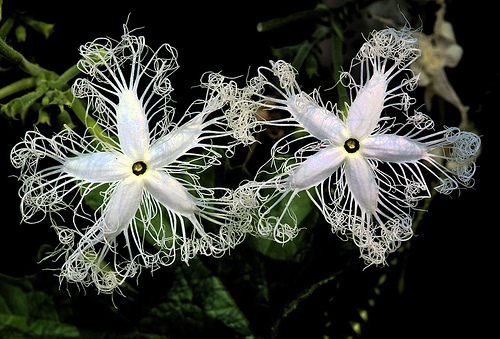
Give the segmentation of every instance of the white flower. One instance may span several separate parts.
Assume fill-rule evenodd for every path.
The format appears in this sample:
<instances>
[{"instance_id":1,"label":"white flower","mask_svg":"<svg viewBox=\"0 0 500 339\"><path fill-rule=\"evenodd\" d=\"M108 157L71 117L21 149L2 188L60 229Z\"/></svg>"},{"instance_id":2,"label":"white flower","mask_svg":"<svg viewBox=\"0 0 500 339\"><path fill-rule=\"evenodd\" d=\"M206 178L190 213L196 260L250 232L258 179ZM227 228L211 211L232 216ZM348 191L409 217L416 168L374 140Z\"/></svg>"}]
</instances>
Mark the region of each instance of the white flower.
<instances>
[{"instance_id":1,"label":"white flower","mask_svg":"<svg viewBox=\"0 0 500 339\"><path fill-rule=\"evenodd\" d=\"M445 70L446 67L453 68L457 66L461 59L463 54L463 48L457 43L452 24L444 19L446 9L446 5L444 1L439 1L440 8L437 10L433 33L431 35L427 35L420 32L413 34L418 38L420 47L422 51L422 56L415 61L410 67L415 71L420 71L421 75L418 82L419 86L425 87L425 103L429 111L432 106L432 98L437 95L456 107L459 111L461 115L461 120L459 127L463 128L467 127L468 121L468 116L467 114L469 107L463 105L460 98L448 80Z\"/></svg>"},{"instance_id":2,"label":"white flower","mask_svg":"<svg viewBox=\"0 0 500 339\"><path fill-rule=\"evenodd\" d=\"M413 74L407 66L421 54L410 31L388 29L372 33L369 41L364 44L353 62L353 66L360 65L361 81L358 85L348 73L343 73L353 97L346 115L336 109L336 105L322 104L317 91L310 95L303 92L297 84L293 67L282 60L272 64L272 70L261 68L259 78L266 82L262 71L270 70L279 78L280 88L267 81L267 85L274 89L283 99L263 95L262 104L270 108L287 110L291 117L265 123L298 127L291 136L281 139L272 149L274 159L260 170L257 176L265 176L272 166L277 167L273 177L262 182L255 181L244 184L243 192L253 189L263 204L257 232L263 237L273 237L276 241L285 242L293 238L297 232L296 226L283 224L281 220L287 212L293 197L306 191L337 234L353 238L367 264L384 264L388 253L395 251L401 242L412 237L412 219L410 211L417 201L431 194L422 169L430 170L441 183L437 190L447 194L461 185L470 186L472 176L475 170L473 158L478 150L480 141L476 135L453 128L431 134L423 133L434 126L432 120L418 112L410 116L407 110L413 101L404 90L415 86L418 76L404 77L393 87L389 87L402 73ZM446 157L460 164L452 171L440 165L432 151L439 148L447 149ZM399 118L405 118L405 122L383 116L383 110L389 107L402 111ZM289 199L281 215L272 215L271 210L284 199ZM279 160L279 153L288 153L294 143L300 147L292 157ZM433 172L426 164L438 170Z\"/></svg>"},{"instance_id":3,"label":"white flower","mask_svg":"<svg viewBox=\"0 0 500 339\"><path fill-rule=\"evenodd\" d=\"M224 116L220 115L209 119L211 113L221 108L225 104L223 83L212 76L202 86L207 88L207 97L191 106L201 106L201 111L185 113L178 124L172 122L174 111L168 104L172 89L168 76L178 68L176 50L166 43L155 52L145 45L144 38L132 35L126 28L121 40L115 44L108 39L98 39L81 47L82 60L79 64L80 70L92 77L77 79L72 88L75 97L88 99L99 124L108 136L104 142L88 132L82 137L72 130L65 130L51 138L44 137L38 130L27 132L25 139L12 149L11 162L22 171L19 178L23 183L21 189L23 219L27 221L40 211L44 214L57 212L76 203L74 220L75 228L54 224L62 243L62 252L66 258L60 277L86 285L95 284L101 292L111 292L126 278L134 275L143 267L150 269L173 263L179 250L182 261L186 261L198 254L219 256L243 240L243 235L237 228L242 218L232 210L232 193L229 189L203 187L199 181L198 173L219 162L220 155L216 149L230 150L227 140L218 144L215 139L234 134L224 129ZM93 190L101 190L103 200L94 217L84 212L83 198ZM157 253L149 253L145 245L146 239L160 249ZM209 221L213 232L206 231L201 220ZM110 252L114 255L113 264L107 264L106 255ZM45 158L52 160L52 165L45 167ZM83 229L77 225L85 222L91 225ZM80 239L74 247L74 238Z\"/></svg>"}]
</instances>

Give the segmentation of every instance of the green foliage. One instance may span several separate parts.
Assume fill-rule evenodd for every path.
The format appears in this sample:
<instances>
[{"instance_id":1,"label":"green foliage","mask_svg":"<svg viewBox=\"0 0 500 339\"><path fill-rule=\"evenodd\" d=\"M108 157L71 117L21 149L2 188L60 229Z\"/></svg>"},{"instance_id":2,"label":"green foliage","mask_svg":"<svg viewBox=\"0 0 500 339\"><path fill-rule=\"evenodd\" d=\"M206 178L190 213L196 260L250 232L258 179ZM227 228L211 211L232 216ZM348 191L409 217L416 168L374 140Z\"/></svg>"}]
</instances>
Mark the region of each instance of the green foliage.
<instances>
[{"instance_id":1,"label":"green foliage","mask_svg":"<svg viewBox=\"0 0 500 339\"><path fill-rule=\"evenodd\" d=\"M272 48L273 55L279 59L288 61L301 73L305 73L310 80L312 77L321 78L319 74L330 73L330 79L336 84L340 79L340 75L343 65L344 26L348 18L358 11L350 8L349 4L343 5L341 1L333 7L329 7L323 4L318 4L314 10L293 14L285 18L272 20L260 23L258 27L265 28L264 31L270 30L300 23L304 21L315 20L322 18L310 38L296 45L279 47L281 48ZM349 97L345 86L337 86L338 100L338 106L340 110L344 110L349 101ZM326 60L322 55L331 52L331 58L330 65L325 65ZM336 6L343 6L339 8Z\"/></svg>"},{"instance_id":2,"label":"green foliage","mask_svg":"<svg viewBox=\"0 0 500 339\"><path fill-rule=\"evenodd\" d=\"M52 33L54 28L54 24L46 23L35 19L30 17L23 17L23 19L24 23L32 28L37 32L41 34L47 39L49 38L49 37Z\"/></svg>"},{"instance_id":3,"label":"green foliage","mask_svg":"<svg viewBox=\"0 0 500 339\"><path fill-rule=\"evenodd\" d=\"M76 126L72 120L71 113L65 108L70 107L75 101L67 82L80 73L76 66L70 67L64 74L59 75L52 71L46 69L33 62L29 61L8 42L12 40L10 36L12 32L17 43L26 42L29 34L27 27L48 39L54 29L54 25L14 12L0 27L0 60L2 64L6 63L9 67L0 67L3 72L4 79L8 79L8 71L12 70L12 65L16 66L30 77L15 81L0 88L0 99L11 98L0 104L0 111L5 118L16 120L21 120L23 124L32 116L39 116L29 120L36 124L46 124L51 125L52 121L57 121L61 129L65 126L72 128ZM73 109L80 120L85 123L85 111L77 103Z\"/></svg>"},{"instance_id":4,"label":"green foliage","mask_svg":"<svg viewBox=\"0 0 500 339\"><path fill-rule=\"evenodd\" d=\"M176 265L173 269L174 280L172 285L168 291L160 297L158 303L150 309L141 321L139 325L149 328L153 328L159 333L175 337L195 336L200 333L218 333L218 337L230 337L239 338L252 336L249 322L234 300L231 294L219 277L215 276L198 258L190 261L189 267L183 264Z\"/></svg>"},{"instance_id":5,"label":"green foliage","mask_svg":"<svg viewBox=\"0 0 500 339\"><path fill-rule=\"evenodd\" d=\"M15 28L15 34L18 42L22 42L26 41L26 28L24 25L20 25Z\"/></svg>"},{"instance_id":6,"label":"green foliage","mask_svg":"<svg viewBox=\"0 0 500 339\"><path fill-rule=\"evenodd\" d=\"M61 309L60 305L56 306L51 296L43 291L35 289L36 277L12 278L0 274L0 334L2 338L47 337L79 337L79 331L75 326L64 323L60 320L59 312L63 313L68 309Z\"/></svg>"},{"instance_id":7,"label":"green foliage","mask_svg":"<svg viewBox=\"0 0 500 339\"><path fill-rule=\"evenodd\" d=\"M220 259L206 258L194 258L189 264L179 263L164 268L148 279L149 273L144 272L139 285L134 288L122 288L125 297L116 294L112 299L104 295L96 295L94 290L82 291L72 290L71 295L63 288L59 289L56 278L49 271L26 277L14 278L0 275L0 338L35 337L80 338L181 338L208 335L220 338L283 338L307 333L313 338L326 334L342 337L359 335L368 322L371 313L381 297L396 290L394 283L401 269L396 265L389 271L374 270L370 272L362 272L359 267L334 269L338 264L322 265L321 275L317 275L317 268L304 266L305 262L311 262L311 249L304 252L302 264L287 260L277 260L261 255L250 246L242 245L241 249Z\"/></svg>"},{"instance_id":8,"label":"green foliage","mask_svg":"<svg viewBox=\"0 0 500 339\"><path fill-rule=\"evenodd\" d=\"M93 189L84 196L85 203L91 208L91 209L96 210L102 205L103 201L103 192L104 192L108 189L109 185L107 183Z\"/></svg>"},{"instance_id":9,"label":"green foliage","mask_svg":"<svg viewBox=\"0 0 500 339\"><path fill-rule=\"evenodd\" d=\"M318 46L319 43L328 37L331 32L329 28L325 27L321 27L312 35L312 41L306 40L297 45L291 46L287 46L280 48L273 48L273 55L279 59L292 60L291 63L297 70L301 70L304 67L305 72L310 79L314 76L319 76L319 60L318 62L321 52Z\"/></svg>"},{"instance_id":10,"label":"green foliage","mask_svg":"<svg viewBox=\"0 0 500 339\"><path fill-rule=\"evenodd\" d=\"M254 237L249 237L247 241L253 249L272 259L295 262L301 262L309 249L310 251L312 233L307 231L299 233L295 239L283 245L271 240ZM297 221L297 227L300 229L307 229L310 231L316 224L319 217L319 212L314 204L304 192L295 197L290 204L289 210L293 212ZM271 213L277 215L281 214L288 200L286 197L277 205ZM282 218L284 223L292 224L291 216L287 214Z\"/></svg>"}]
</instances>

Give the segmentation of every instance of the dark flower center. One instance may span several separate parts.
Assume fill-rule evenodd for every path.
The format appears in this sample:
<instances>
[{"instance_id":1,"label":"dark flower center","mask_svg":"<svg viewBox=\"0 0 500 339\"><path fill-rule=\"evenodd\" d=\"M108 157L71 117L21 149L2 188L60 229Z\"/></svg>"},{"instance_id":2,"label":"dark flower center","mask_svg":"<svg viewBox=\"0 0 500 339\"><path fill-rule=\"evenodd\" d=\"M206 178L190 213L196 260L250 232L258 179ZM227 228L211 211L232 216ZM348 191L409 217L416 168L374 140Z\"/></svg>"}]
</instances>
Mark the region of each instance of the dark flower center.
<instances>
[{"instance_id":1,"label":"dark flower center","mask_svg":"<svg viewBox=\"0 0 500 339\"><path fill-rule=\"evenodd\" d=\"M141 175L145 173L147 169L147 165L143 162L142 161L138 161L133 164L132 169L133 174L137 175L137 176Z\"/></svg>"},{"instance_id":2,"label":"dark flower center","mask_svg":"<svg viewBox=\"0 0 500 339\"><path fill-rule=\"evenodd\" d=\"M359 141L353 138L349 138L351 139L346 140L344 144L344 149L349 153L354 153L358 151L360 147Z\"/></svg>"}]
</instances>

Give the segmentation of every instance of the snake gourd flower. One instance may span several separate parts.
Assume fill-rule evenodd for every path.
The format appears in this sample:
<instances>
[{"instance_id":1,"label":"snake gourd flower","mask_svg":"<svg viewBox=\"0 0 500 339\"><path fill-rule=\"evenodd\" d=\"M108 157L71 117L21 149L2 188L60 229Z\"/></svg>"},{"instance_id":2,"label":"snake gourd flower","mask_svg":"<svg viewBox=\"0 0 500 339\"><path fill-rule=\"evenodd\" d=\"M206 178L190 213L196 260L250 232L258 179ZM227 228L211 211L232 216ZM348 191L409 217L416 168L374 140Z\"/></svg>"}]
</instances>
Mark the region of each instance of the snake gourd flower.
<instances>
[{"instance_id":1,"label":"snake gourd flower","mask_svg":"<svg viewBox=\"0 0 500 339\"><path fill-rule=\"evenodd\" d=\"M360 255L368 265L385 264L387 256L412 236L412 211L419 200L430 196L431 189L424 172L430 172L439 183L437 190L447 195L461 186L468 187L473 185L472 175L475 171L474 160L481 144L477 135L454 128L433 132L434 123L429 117L418 112L410 113L409 108L415 102L406 91L415 88L418 78L408 67L420 54L416 40L408 29L399 30L388 28L371 34L352 62L351 69L359 68L360 80L356 81L349 72L343 72L341 85L351 89L351 103L344 112L331 103L323 104L318 91L308 94L302 91L296 80L296 72L291 65L283 61L271 62L272 68L261 67L254 83L259 85L261 106L287 111L290 115L278 120L266 121L265 124L294 127L293 135L284 137L273 146L271 160L261 168L256 178L263 177L267 179L245 182L239 190L248 198L250 190L261 205L256 234L283 243L293 239L298 233L297 225L285 223L283 217L287 212L293 219L293 211L289 210L292 199L302 192L309 195L331 226L333 232L344 238L351 238L360 250ZM440 164L442 158L457 164L452 170ZM263 72L270 72L280 81L277 87ZM278 161L280 155L293 149L296 144L294 155ZM284 201L286 205L280 215L275 215L274 208ZM400 111L396 118L383 114L386 109ZM263 94L263 87L273 89L277 96Z\"/></svg>"},{"instance_id":2,"label":"snake gourd flower","mask_svg":"<svg viewBox=\"0 0 500 339\"><path fill-rule=\"evenodd\" d=\"M216 74L209 74L201 86L207 89L206 99L195 101L178 122L174 122L174 109L169 105L172 86L169 77L178 67L176 50L166 43L155 51L146 45L144 37L134 35L125 27L120 42L103 37L81 46L82 59L78 66L83 73L90 77L77 79L71 88L75 96L89 101L88 114L93 115L107 137L104 141L94 135L90 125L82 136L69 128L48 139L37 130L27 132L24 140L15 146L11 153L11 162L22 171L19 178L22 182L20 192L23 219L31 223L37 214L49 215L60 238L61 246L53 255L65 256L60 278L86 286L95 285L100 292L111 293L127 278L137 274L144 268L151 270L170 264L179 256L184 263L197 254L220 256L243 240L244 234L240 230L245 215L236 211L233 203L231 190L221 187L203 187L197 174L220 162L221 150L229 152L234 144L225 140L236 133L228 129L225 114L212 114L225 106L226 96L231 92ZM84 208L84 197L99 189L102 202L93 214ZM57 220L56 215L69 207L74 211L73 226ZM212 225L208 231L204 224Z\"/></svg>"}]
</instances>

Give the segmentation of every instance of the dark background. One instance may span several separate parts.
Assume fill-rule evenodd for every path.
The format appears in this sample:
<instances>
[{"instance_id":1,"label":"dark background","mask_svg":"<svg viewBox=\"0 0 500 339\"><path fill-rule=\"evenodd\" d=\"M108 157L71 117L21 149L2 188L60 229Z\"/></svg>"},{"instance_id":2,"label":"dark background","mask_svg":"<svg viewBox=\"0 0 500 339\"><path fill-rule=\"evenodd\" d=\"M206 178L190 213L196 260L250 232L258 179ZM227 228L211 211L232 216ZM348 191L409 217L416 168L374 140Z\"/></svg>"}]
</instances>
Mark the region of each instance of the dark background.
<instances>
[{"instance_id":1,"label":"dark background","mask_svg":"<svg viewBox=\"0 0 500 339\"><path fill-rule=\"evenodd\" d=\"M486 1L449 1L446 19L453 24L458 43L464 48L464 57L456 68L447 70L448 77L465 105L470 105L470 117L482 136L483 147L481 157L477 160L476 184L474 189L463 190L458 194L436 197L411 243L405 269L407 276L404 293L382 301L371 314L365 337L436 337L468 332L475 337L492 329L498 317L498 299L496 278L499 222L496 213L499 208L498 178L494 177L494 139L499 127L500 73L498 50L498 20ZM56 24L54 33L47 41L31 32L20 51L44 67L60 73L79 61L78 46L101 36L118 38L130 12L128 28L143 27L140 34L146 36L147 44L154 49L166 41L178 50L180 68L172 77L174 99L179 111L187 107L196 96L196 90L191 89L205 71L220 71L229 76L243 75L273 58L270 48L299 43L310 34L307 27L296 27L272 33L258 33L255 28L258 22L313 8L315 1L233 1L229 2L207 1L136 1L127 3L114 1L37 1L32 3L5 0L4 7L24 9L40 20ZM0 118L0 158L4 197L0 253L1 273L17 276L33 274L37 269L37 251L41 244L56 241L52 230L44 224L20 224L19 199L16 193L20 185L13 176L17 173L8 160L10 150L29 127ZM418 2L413 2L415 10L428 8ZM6 84L4 75L0 73L0 87ZM364 282L360 281L353 281L353 287ZM320 290L321 295L327 296L328 291ZM425 30L432 30L432 22Z\"/></svg>"}]
</instances>

